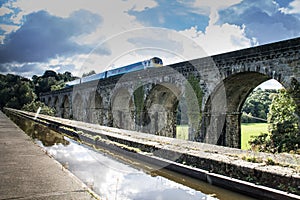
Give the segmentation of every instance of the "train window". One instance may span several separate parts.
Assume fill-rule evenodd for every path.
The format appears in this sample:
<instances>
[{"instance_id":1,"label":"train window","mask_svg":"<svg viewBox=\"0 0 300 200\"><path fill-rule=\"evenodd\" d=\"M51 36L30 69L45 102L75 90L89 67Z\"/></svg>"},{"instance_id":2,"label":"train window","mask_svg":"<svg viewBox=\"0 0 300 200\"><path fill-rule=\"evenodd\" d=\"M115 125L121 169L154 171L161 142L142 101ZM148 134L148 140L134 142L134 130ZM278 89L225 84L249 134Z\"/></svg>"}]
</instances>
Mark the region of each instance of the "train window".
<instances>
[{"instance_id":1,"label":"train window","mask_svg":"<svg viewBox=\"0 0 300 200\"><path fill-rule=\"evenodd\" d=\"M154 59L153 57L154 63L158 64L162 64L162 60L156 57Z\"/></svg>"}]
</instances>

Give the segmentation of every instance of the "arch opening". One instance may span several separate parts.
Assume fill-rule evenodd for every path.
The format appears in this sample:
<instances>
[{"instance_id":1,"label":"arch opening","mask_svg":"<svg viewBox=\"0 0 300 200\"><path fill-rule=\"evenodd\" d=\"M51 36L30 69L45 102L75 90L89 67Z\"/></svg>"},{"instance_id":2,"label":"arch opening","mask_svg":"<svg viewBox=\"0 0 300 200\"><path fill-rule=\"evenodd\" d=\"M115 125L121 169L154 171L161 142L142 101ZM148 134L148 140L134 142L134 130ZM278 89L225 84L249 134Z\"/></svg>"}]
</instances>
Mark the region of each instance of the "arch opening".
<instances>
[{"instance_id":1,"label":"arch opening","mask_svg":"<svg viewBox=\"0 0 300 200\"><path fill-rule=\"evenodd\" d=\"M52 105L51 99L52 101L51 97L48 97L47 104L45 105L49 106L53 106Z\"/></svg>"},{"instance_id":2,"label":"arch opening","mask_svg":"<svg viewBox=\"0 0 300 200\"><path fill-rule=\"evenodd\" d=\"M115 92L112 98L111 105L112 117L112 121L113 127L130 130L134 130L133 115L134 117L134 106L132 97L128 91L127 89L123 88Z\"/></svg>"},{"instance_id":3,"label":"arch opening","mask_svg":"<svg viewBox=\"0 0 300 200\"><path fill-rule=\"evenodd\" d=\"M56 96L54 97L53 106L55 110L55 116L58 116L59 114L59 108L60 110L59 105L59 100L58 96Z\"/></svg>"},{"instance_id":4,"label":"arch opening","mask_svg":"<svg viewBox=\"0 0 300 200\"><path fill-rule=\"evenodd\" d=\"M146 99L145 104L143 120L144 125L143 127L144 131L153 134L157 135L170 137L175 138L176 136L177 111L178 106L180 97L180 91L173 85L167 84L163 84L165 85L159 84L161 85L155 85L150 92Z\"/></svg>"},{"instance_id":5,"label":"arch opening","mask_svg":"<svg viewBox=\"0 0 300 200\"><path fill-rule=\"evenodd\" d=\"M95 91L90 94L86 108L87 114L87 121L91 123L94 123L103 125L103 105L102 98L98 91Z\"/></svg>"},{"instance_id":6,"label":"arch opening","mask_svg":"<svg viewBox=\"0 0 300 200\"><path fill-rule=\"evenodd\" d=\"M64 95L62 103L62 115L61 113L62 118L66 118L66 119L70 118L70 106L69 97L66 95Z\"/></svg>"},{"instance_id":7,"label":"arch opening","mask_svg":"<svg viewBox=\"0 0 300 200\"><path fill-rule=\"evenodd\" d=\"M297 98L294 94L299 94L299 88L292 86L298 82L293 82L293 78L289 81L281 83L273 79L271 79L257 86L247 98L244 103L242 110L241 131L241 148L247 150L252 149L275 152L289 151L294 147L293 143L300 139L299 136L295 135L295 130L300 127L299 125L300 121L299 114L297 114L297 106L299 106L299 101L297 104ZM291 140L287 139L285 135L289 135L288 138L295 138ZM270 145L267 140L272 140ZM294 126L296 125L298 120L298 126ZM265 139L258 139L263 138Z\"/></svg>"},{"instance_id":8,"label":"arch opening","mask_svg":"<svg viewBox=\"0 0 300 200\"><path fill-rule=\"evenodd\" d=\"M257 86L266 81L270 79L267 75L256 72L242 72L230 76L223 80L210 95L205 105L201 131L200 135L203 142L231 147L240 148L241 146L241 110L244 103L247 97Z\"/></svg>"}]
</instances>

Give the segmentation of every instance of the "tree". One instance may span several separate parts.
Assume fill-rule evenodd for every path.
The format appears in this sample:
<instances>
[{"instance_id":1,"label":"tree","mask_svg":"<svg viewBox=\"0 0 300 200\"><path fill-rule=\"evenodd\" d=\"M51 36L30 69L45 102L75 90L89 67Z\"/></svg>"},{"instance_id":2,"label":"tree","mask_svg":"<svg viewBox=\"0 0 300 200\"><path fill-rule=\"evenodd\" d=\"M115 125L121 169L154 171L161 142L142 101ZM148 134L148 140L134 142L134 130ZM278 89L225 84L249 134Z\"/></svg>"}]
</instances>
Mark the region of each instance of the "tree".
<instances>
[{"instance_id":1,"label":"tree","mask_svg":"<svg viewBox=\"0 0 300 200\"><path fill-rule=\"evenodd\" d=\"M62 74L60 73L55 73L57 72L50 70L48 70L41 76L34 75L32 78L33 82L35 86L35 93L36 93L38 97L40 93L43 93L55 90L57 90L61 89L65 87L65 83L69 81L75 80L77 77L72 76L72 74L71 73L67 71Z\"/></svg>"},{"instance_id":2,"label":"tree","mask_svg":"<svg viewBox=\"0 0 300 200\"><path fill-rule=\"evenodd\" d=\"M268 122L270 123L269 127L269 131L271 134L270 138L274 147L275 147L277 152L288 152L292 150L297 150L300 146L299 122L299 116L295 115L296 109L296 105L292 98L286 90L281 90L279 94L274 98L270 107L270 112L268 116Z\"/></svg>"},{"instance_id":3,"label":"tree","mask_svg":"<svg viewBox=\"0 0 300 200\"><path fill-rule=\"evenodd\" d=\"M91 75L96 74L96 73L93 69L92 71L85 73L83 73L82 77L90 76Z\"/></svg>"},{"instance_id":4,"label":"tree","mask_svg":"<svg viewBox=\"0 0 300 200\"><path fill-rule=\"evenodd\" d=\"M16 75L8 74L6 75L1 75L0 78L0 107L1 109L6 106L6 107L17 108L15 109L20 109L23 105L32 101L36 98L36 96L34 92L34 86L32 82L28 79Z\"/></svg>"},{"instance_id":5,"label":"tree","mask_svg":"<svg viewBox=\"0 0 300 200\"><path fill-rule=\"evenodd\" d=\"M249 143L253 146L257 147L259 151L276 152L292 152L290 151L299 152L300 150L300 144L299 121L299 116L295 115L296 109L296 105L292 98L286 90L281 90L277 95L273 95L274 97L270 106L270 111L268 115L269 130L269 134L264 133L259 136L254 137Z\"/></svg>"},{"instance_id":6,"label":"tree","mask_svg":"<svg viewBox=\"0 0 300 200\"><path fill-rule=\"evenodd\" d=\"M269 108L272 102L272 98L273 94L275 94L278 92L275 90L263 90L259 88L258 89L253 91L246 100L242 109L242 112L246 114L242 115L242 120L241 118L242 123L260 123L265 121L259 119L267 119L267 115L269 112Z\"/></svg>"},{"instance_id":7,"label":"tree","mask_svg":"<svg viewBox=\"0 0 300 200\"><path fill-rule=\"evenodd\" d=\"M47 106L42 102L38 101L33 101L23 106L22 109L23 110L31 112L37 112L40 107L40 114L44 114L52 116L56 115L55 114L55 109L53 108L51 108Z\"/></svg>"}]
</instances>

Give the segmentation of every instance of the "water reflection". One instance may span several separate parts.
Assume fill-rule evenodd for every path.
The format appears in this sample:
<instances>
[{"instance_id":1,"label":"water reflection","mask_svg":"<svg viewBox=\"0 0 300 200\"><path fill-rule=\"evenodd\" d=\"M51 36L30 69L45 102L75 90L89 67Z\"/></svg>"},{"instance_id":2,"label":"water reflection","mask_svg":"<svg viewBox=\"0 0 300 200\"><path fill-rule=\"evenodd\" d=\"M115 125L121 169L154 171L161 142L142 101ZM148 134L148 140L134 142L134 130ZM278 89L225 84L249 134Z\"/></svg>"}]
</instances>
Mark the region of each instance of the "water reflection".
<instances>
[{"instance_id":1,"label":"water reflection","mask_svg":"<svg viewBox=\"0 0 300 200\"><path fill-rule=\"evenodd\" d=\"M36 139L37 144L41 146L51 155L70 170L74 174L98 194L102 199L125 200L141 200L183 199L187 200L202 199L217 199L199 191L204 191L209 194L214 193L218 198L227 199L251 199L242 195L218 188L194 179L190 179L172 172L163 172L168 175L164 177L160 176L162 172L152 171L145 171L136 168L119 160L116 160L109 155L95 150L91 148L76 142L53 131L42 125L37 124L32 121L24 119L20 117L14 117L10 116L27 134ZM174 182L166 177L177 177L173 180L181 179L183 181Z\"/></svg>"},{"instance_id":2,"label":"water reflection","mask_svg":"<svg viewBox=\"0 0 300 200\"><path fill-rule=\"evenodd\" d=\"M70 145L64 146L60 144L49 147L45 147L48 152L52 155L60 162L67 164L70 170L88 185L97 193L99 194L102 199L115 199L130 200L134 199L138 200L143 199L147 200L160 199L216 199L188 187L159 176L154 177L130 166L118 161L113 160L107 155L100 154L85 146L79 144L67 138L65 139L70 141Z\"/></svg>"},{"instance_id":3,"label":"water reflection","mask_svg":"<svg viewBox=\"0 0 300 200\"><path fill-rule=\"evenodd\" d=\"M23 118L19 116L13 115L9 115L9 118L13 121L28 135L32 138L38 140L42 142L43 146L52 146L56 144L60 144L67 145L69 144L69 141L65 140L63 136L63 135L60 134L44 126L42 126L30 120L26 120Z\"/></svg>"}]
</instances>

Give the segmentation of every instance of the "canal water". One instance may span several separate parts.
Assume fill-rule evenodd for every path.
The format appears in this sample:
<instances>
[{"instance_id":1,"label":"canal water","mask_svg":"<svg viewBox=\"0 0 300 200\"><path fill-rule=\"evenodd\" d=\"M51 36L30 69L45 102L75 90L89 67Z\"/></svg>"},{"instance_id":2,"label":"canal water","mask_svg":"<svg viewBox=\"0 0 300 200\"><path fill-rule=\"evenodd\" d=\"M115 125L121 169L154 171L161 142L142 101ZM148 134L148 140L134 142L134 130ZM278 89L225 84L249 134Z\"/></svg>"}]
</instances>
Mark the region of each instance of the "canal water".
<instances>
[{"instance_id":1,"label":"canal water","mask_svg":"<svg viewBox=\"0 0 300 200\"><path fill-rule=\"evenodd\" d=\"M166 170L158 170L146 165L143 163L136 163L136 161L125 161L109 154L79 143L52 130L45 126L35 123L34 121L16 116L9 116L24 132L33 138L36 143L42 147L59 162L81 180L104 200L163 200L167 199L174 200L197 200L222 199L226 200L243 199L252 199L252 198L217 187L211 185L207 183L194 179Z\"/></svg>"}]
</instances>

